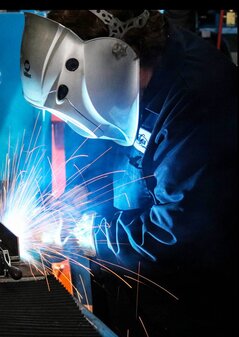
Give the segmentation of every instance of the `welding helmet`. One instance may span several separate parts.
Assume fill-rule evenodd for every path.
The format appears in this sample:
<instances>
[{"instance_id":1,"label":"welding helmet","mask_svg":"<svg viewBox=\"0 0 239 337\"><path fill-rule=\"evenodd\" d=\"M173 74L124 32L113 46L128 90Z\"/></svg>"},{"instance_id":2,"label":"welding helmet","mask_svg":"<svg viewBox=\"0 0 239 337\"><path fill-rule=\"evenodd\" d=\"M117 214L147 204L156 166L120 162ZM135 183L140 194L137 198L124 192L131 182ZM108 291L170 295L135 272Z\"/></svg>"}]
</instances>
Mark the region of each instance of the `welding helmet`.
<instances>
[{"instance_id":1,"label":"welding helmet","mask_svg":"<svg viewBox=\"0 0 239 337\"><path fill-rule=\"evenodd\" d=\"M96 38L85 41L68 28L50 19L31 13L25 13L25 23L21 47L21 77L23 93L26 100L36 107L47 110L69 124L76 132L85 137L94 138L110 139L121 145L129 146L133 144L137 133L139 112L139 60L135 52L129 45L119 38L114 36Z\"/></svg>"}]
</instances>

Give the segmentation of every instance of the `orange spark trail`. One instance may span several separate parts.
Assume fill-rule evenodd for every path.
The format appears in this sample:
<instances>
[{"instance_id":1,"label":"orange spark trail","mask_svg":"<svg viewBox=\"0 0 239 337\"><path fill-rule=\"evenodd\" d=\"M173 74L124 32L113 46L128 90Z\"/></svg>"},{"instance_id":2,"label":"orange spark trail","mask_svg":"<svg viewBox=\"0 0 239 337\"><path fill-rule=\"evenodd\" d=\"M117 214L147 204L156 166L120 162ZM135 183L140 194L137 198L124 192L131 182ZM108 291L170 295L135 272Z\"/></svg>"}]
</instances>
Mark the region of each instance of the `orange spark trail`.
<instances>
[{"instance_id":1,"label":"orange spark trail","mask_svg":"<svg viewBox=\"0 0 239 337\"><path fill-rule=\"evenodd\" d=\"M149 335L143 322L140 316L139 317L140 323L141 323L146 335L146 337L149 337Z\"/></svg>"},{"instance_id":2,"label":"orange spark trail","mask_svg":"<svg viewBox=\"0 0 239 337\"><path fill-rule=\"evenodd\" d=\"M141 274L140 273L140 277L144 279L158 287L164 291L177 300L179 300L179 298L177 297L172 293L163 287L161 286L157 283L146 277ZM119 265L113 263L105 260L99 259L97 260L100 261L104 263L106 263L127 271L138 276L138 273L135 272L129 269Z\"/></svg>"},{"instance_id":3,"label":"orange spark trail","mask_svg":"<svg viewBox=\"0 0 239 337\"><path fill-rule=\"evenodd\" d=\"M140 268L140 262L139 260L138 266L137 281L136 296L136 318L137 320L138 312L138 308L139 292L139 284Z\"/></svg>"}]
</instances>

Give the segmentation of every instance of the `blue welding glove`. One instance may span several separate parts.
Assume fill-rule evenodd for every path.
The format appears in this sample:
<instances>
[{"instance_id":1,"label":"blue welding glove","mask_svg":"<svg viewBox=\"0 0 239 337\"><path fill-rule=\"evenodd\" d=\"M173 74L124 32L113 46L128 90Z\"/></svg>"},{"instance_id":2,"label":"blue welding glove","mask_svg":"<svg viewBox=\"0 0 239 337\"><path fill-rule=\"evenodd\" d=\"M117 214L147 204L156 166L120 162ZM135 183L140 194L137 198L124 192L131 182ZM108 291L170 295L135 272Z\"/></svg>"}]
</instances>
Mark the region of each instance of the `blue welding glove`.
<instances>
[{"instance_id":1,"label":"blue welding glove","mask_svg":"<svg viewBox=\"0 0 239 337\"><path fill-rule=\"evenodd\" d=\"M102 218L98 224L99 225L94 226L94 238L97 256L104 258L110 259L114 255L117 259L121 259L130 251L139 254L144 257L150 259L155 260L155 257L151 254L149 250L144 247L144 237L146 228L143 222L144 213L139 217L140 212L137 208L137 210L127 211L116 211L110 222L106 218Z\"/></svg>"},{"instance_id":2,"label":"blue welding glove","mask_svg":"<svg viewBox=\"0 0 239 337\"><path fill-rule=\"evenodd\" d=\"M104 217L99 224L94 226L94 236L96 252L97 256L108 258L113 254L117 259L121 260L125 258L129 260L129 255L139 258L153 261L157 261L158 253L162 248L162 247L174 245L177 241L177 240L173 232L172 219L172 215L177 209L173 204L162 207L155 205L144 211L140 209L125 211L116 211L111 221L109 223Z\"/></svg>"}]
</instances>

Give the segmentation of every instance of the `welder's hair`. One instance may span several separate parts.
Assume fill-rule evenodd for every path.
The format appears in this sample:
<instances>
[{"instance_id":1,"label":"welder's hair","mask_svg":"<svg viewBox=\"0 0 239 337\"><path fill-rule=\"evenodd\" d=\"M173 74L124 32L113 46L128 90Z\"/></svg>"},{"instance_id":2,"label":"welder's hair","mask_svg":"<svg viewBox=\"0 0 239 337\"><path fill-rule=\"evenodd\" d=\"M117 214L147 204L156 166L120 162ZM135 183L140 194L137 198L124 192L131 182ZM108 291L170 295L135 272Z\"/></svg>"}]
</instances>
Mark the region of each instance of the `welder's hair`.
<instances>
[{"instance_id":1,"label":"welder's hair","mask_svg":"<svg viewBox=\"0 0 239 337\"><path fill-rule=\"evenodd\" d=\"M150 16L145 26L141 28L134 28L125 33L125 35L121 38L133 48L140 59L140 63L142 67L150 67L156 65L159 59L165 46L168 34L168 20L157 10L149 10ZM86 40L92 39L98 37L105 37L109 36L109 31L108 26L103 23L99 18L88 10L51 10L48 14L48 18L60 23L75 32L81 39ZM143 10L106 10L120 20L124 22L141 14Z\"/></svg>"}]
</instances>

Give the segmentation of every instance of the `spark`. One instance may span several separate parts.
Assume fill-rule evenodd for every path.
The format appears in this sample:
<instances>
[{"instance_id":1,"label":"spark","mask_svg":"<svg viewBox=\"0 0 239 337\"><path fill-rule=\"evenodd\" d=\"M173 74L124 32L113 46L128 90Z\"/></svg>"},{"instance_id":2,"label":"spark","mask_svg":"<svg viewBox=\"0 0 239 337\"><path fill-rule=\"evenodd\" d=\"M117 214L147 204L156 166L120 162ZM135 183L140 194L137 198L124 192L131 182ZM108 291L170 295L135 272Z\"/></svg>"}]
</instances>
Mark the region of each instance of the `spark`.
<instances>
[{"instance_id":1,"label":"spark","mask_svg":"<svg viewBox=\"0 0 239 337\"><path fill-rule=\"evenodd\" d=\"M141 274L140 275L132 270L131 270L127 268L116 264L109 261L104 260L100 259L97 260L103 263L110 264L108 265L114 266L123 270L125 270L137 276L138 279L138 276L143 279L159 288L170 295L172 297L177 300L179 300L179 298L177 297L171 292L157 283L150 279L146 277Z\"/></svg>"},{"instance_id":2,"label":"spark","mask_svg":"<svg viewBox=\"0 0 239 337\"><path fill-rule=\"evenodd\" d=\"M87 187L100 180L104 181L108 176L115 174L123 174L125 170L111 171L97 175L70 189L59 198L54 198L47 185L43 191L41 187L45 178L42 167L43 161L46 157L46 152L44 146L38 143L42 127L37 128L36 120L28 147L25 144L25 131L22 138L11 153L10 135L8 150L6 156L4 168L1 172L0 180L2 184L0 191L0 221L19 238L20 258L29 265L32 276L36 271L46 278L47 286L50 291L47 275L52 274L52 262L65 259L88 272L92 278L94 276L90 268L79 262L79 258L83 258L92 263L98 265L125 284L128 288L133 289L132 285L126 280L128 278L136 281L137 290L136 305L136 315L138 315L138 306L139 284L149 282L160 288L171 296L178 300L178 298L166 289L141 274L139 264L137 273L131 270L104 260L96 259L96 249L91 232L95 229L104 233L109 248L117 255L120 251L120 246L126 243L119 242L117 234L114 243L111 239L107 231L110 227L110 223L103 217L97 227L94 226L96 215L94 209L99 205L113 199L107 195L113 190L112 183L108 183L90 193ZM75 166L76 172L69 177L66 182L69 186L81 176L83 172L93 166L93 164L111 150L111 146L82 169ZM86 138L65 163L70 164L71 160L81 157L87 157L87 154L77 154L87 140ZM136 276L135 278L118 273L111 267L116 267L126 271ZM140 253L151 254L138 247L132 239L130 243L133 248ZM134 183L139 180L148 178L153 176L147 176L120 185L115 189ZM83 298L73 283L71 285L79 299ZM127 193L114 195L114 198L125 197L129 205ZM81 278L87 304L89 303L83 279ZM48 157L49 170L46 174L52 174L51 162ZM72 281L62 272L63 278L70 282ZM145 327L139 315L140 321L148 337ZM121 223L119 218L116 224L117 229ZM116 249L112 248L115 243Z\"/></svg>"},{"instance_id":3,"label":"spark","mask_svg":"<svg viewBox=\"0 0 239 337\"><path fill-rule=\"evenodd\" d=\"M42 164L45 157L45 153L44 146L38 144L39 138L41 131L41 127L37 127L38 121L38 116L37 118L27 147L25 144L25 130L21 142L18 140L13 153L10 151L11 147L11 140L9 134L8 150L5 160L5 166L0 177L1 184L0 195L0 220L7 228L17 236L19 240L20 256L26 262L34 263L38 269L39 265L35 259L34 255L38 255L42 258L43 251L46 256L46 251L52 251L51 246L54 250L56 255L60 253L67 240L76 242L76 246L90 255L94 255L94 245L92 237L92 230L95 216L93 211L81 213L82 205L86 204L88 195L87 186L95 181L106 177L114 172L105 173L87 181L82 184L71 189L60 199L55 198L49 191L49 185L42 192L41 187L44 178L42 174ZM101 157L111 149L111 147L82 169L82 171ZM76 149L72 156L65 163L69 163L71 159L87 155L78 155ZM83 172L79 171L69 178L70 182L77 178ZM65 238L62 238L63 231L67 233ZM49 172L46 174L51 174L51 165L49 165Z\"/></svg>"},{"instance_id":4,"label":"spark","mask_svg":"<svg viewBox=\"0 0 239 337\"><path fill-rule=\"evenodd\" d=\"M149 337L149 335L143 322L140 316L139 317L140 323L141 323L147 337Z\"/></svg>"},{"instance_id":5,"label":"spark","mask_svg":"<svg viewBox=\"0 0 239 337\"><path fill-rule=\"evenodd\" d=\"M130 288L132 288L132 287L126 280L113 270L108 267L104 264L98 261L87 256L81 255L77 253L71 253L74 255L88 260L95 264L96 264L103 268L103 270L107 271L111 274L113 275L124 283ZM78 261L74 260L73 259L74 263L78 263L76 262Z\"/></svg>"},{"instance_id":6,"label":"spark","mask_svg":"<svg viewBox=\"0 0 239 337\"><path fill-rule=\"evenodd\" d=\"M145 282L138 280L138 277L136 278L133 277L125 274L124 277L134 281L143 285L145 285Z\"/></svg>"},{"instance_id":7,"label":"spark","mask_svg":"<svg viewBox=\"0 0 239 337\"><path fill-rule=\"evenodd\" d=\"M94 245L91 234L93 226L95 214L87 209L81 212L83 205L90 203L87 199L90 194L87 189L89 185L98 180L103 179L114 173L126 172L124 170L112 171L96 176L69 190L60 198L56 198L48 191L49 185L42 192L41 185L44 178L42 175L42 164L45 157L45 153L44 146L38 144L41 128L37 128L37 119L35 124L33 130L28 146L25 146L25 130L20 143L18 140L13 155L10 150L11 146L11 141L9 135L8 151L2 176L0 178L3 183L0 192L0 220L7 228L17 236L19 240L20 256L22 260L29 264L31 273L34 275L33 268L47 278L47 275L52 272L51 267L51 263L57 259L68 259L70 262L83 268L93 276L91 270L76 260L80 256L84 256L79 254L79 250L87 255L86 259L93 261L88 256L95 256ZM109 148L84 168L78 171L67 180L67 183L71 182L79 177L83 170L92 165L100 158L112 148ZM107 270L116 276L129 287L131 288L130 284L108 267L101 265ZM67 164L71 160L85 155L78 155L76 151L82 147L81 144L78 148L66 162ZM64 247L67 241L73 250L67 251ZM51 174L51 165L49 165L49 171L47 174ZM62 232L65 232L65 237L62 237ZM71 257L75 253L75 260ZM108 184L102 187L107 188Z\"/></svg>"},{"instance_id":8,"label":"spark","mask_svg":"<svg viewBox=\"0 0 239 337\"><path fill-rule=\"evenodd\" d=\"M139 260L138 267L137 280L136 295L136 318L137 320L138 312L138 308L139 292L139 284L140 268L140 262Z\"/></svg>"},{"instance_id":9,"label":"spark","mask_svg":"<svg viewBox=\"0 0 239 337\"><path fill-rule=\"evenodd\" d=\"M146 175L148 176L139 177L141 178L134 179L128 182L122 184L114 188L113 187L110 189L106 189L108 190L104 192L99 195L98 195L93 199L91 199L91 205L87 207L94 208L103 203L112 199L112 197L108 199L103 200L96 204L92 204L92 202L100 198L101 199L103 195L108 194L108 193L113 191L117 193L117 189L119 189L126 186L130 184L133 184L139 181L144 180L155 176L153 175ZM120 196L125 196L125 193L122 193ZM119 197L119 195L114 196L114 198L117 197L115 198ZM126 172L124 171L117 171L120 172ZM94 191L95 192L90 192L92 193L96 192ZM129 205L129 202L128 203Z\"/></svg>"},{"instance_id":10,"label":"spark","mask_svg":"<svg viewBox=\"0 0 239 337\"><path fill-rule=\"evenodd\" d=\"M82 277L79 273L79 275L81 282L84 292L86 300L86 304L89 308L90 303L89 305L89 302L86 290L84 282Z\"/></svg>"},{"instance_id":11,"label":"spark","mask_svg":"<svg viewBox=\"0 0 239 337\"><path fill-rule=\"evenodd\" d=\"M36 133L36 138L32 134L27 150L25 150L23 137L19 150L17 145L12 159L9 152L6 156L6 165L3 178L4 184L0 199L1 219L2 223L9 229L19 238L20 248L20 254L24 261L34 262L33 253L38 252L45 247L45 251L51 245L60 251L67 241L76 241L79 247L88 254L95 255L95 250L92 232L94 224L95 213L91 210L100 204L112 199L112 197L96 203L94 202L112 190L110 183L92 192L88 192L87 187L92 183L115 173L124 173L124 170L112 171L96 176L71 189L67 192L59 199L55 198L51 193L45 191L41 191L41 185L43 178L41 165L45 155L43 147L37 144L39 138L41 127L38 131L35 124L33 131ZM86 166L91 165L111 149L111 147ZM106 237L108 241L108 245L113 252L113 246L106 230ZM94 194L102 189L108 189L95 198ZM120 250L120 245L116 237L117 249L114 253L118 254ZM131 243L137 251L137 245L131 239ZM104 218L98 228L102 231L102 226ZM62 232L68 233L62 239ZM76 151L72 157L76 158ZM76 172L80 175L82 170ZM119 218L117 226L121 223ZM75 180L78 174L74 174ZM115 197L119 197L123 194L121 194Z\"/></svg>"}]
</instances>

